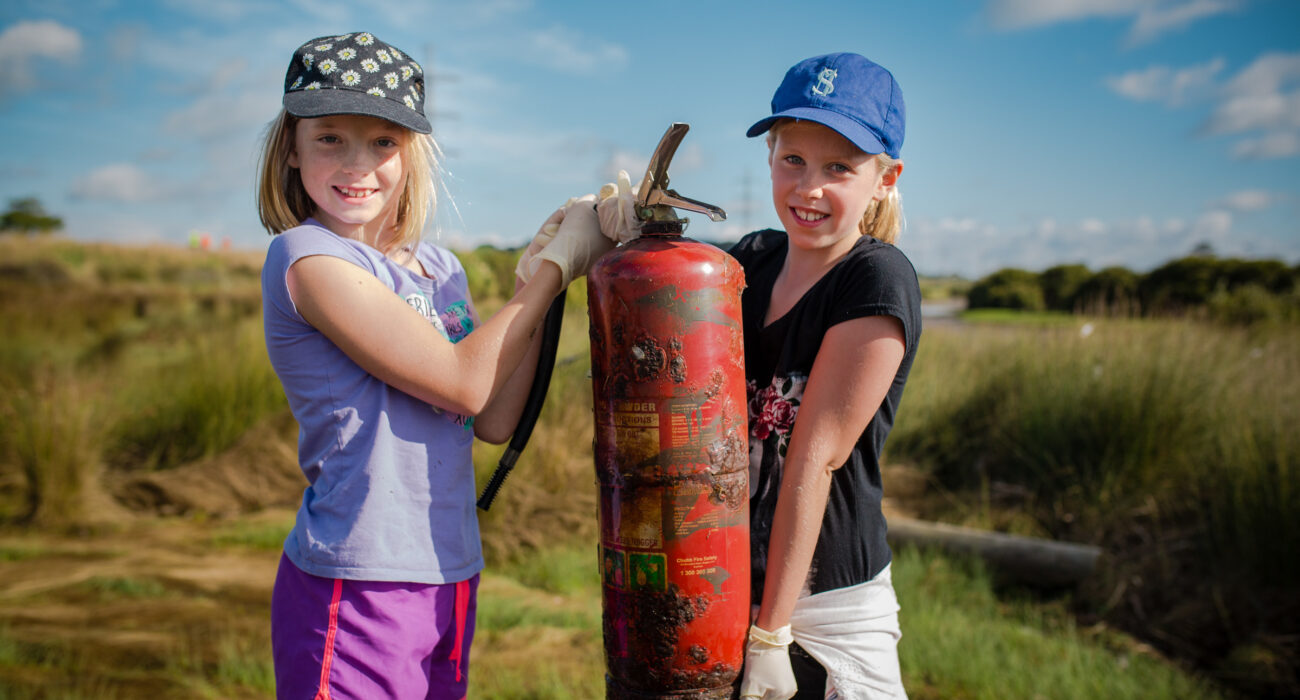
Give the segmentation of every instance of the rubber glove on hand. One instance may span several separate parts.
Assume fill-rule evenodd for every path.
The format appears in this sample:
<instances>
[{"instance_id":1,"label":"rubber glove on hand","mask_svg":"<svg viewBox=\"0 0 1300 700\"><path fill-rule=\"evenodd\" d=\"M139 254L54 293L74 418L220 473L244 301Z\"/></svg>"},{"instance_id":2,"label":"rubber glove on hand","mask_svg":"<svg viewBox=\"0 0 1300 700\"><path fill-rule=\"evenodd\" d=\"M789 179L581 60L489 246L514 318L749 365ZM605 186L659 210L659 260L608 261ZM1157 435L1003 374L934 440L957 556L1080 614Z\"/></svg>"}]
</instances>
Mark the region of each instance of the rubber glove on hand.
<instances>
[{"instance_id":1,"label":"rubber glove on hand","mask_svg":"<svg viewBox=\"0 0 1300 700\"><path fill-rule=\"evenodd\" d=\"M555 236L564 217L565 208L574 202L577 198L570 198L564 205L547 218L519 259L515 270L518 278L525 283L530 280L536 266L531 264L533 257L545 247Z\"/></svg>"},{"instance_id":2,"label":"rubber glove on hand","mask_svg":"<svg viewBox=\"0 0 1300 700\"><path fill-rule=\"evenodd\" d=\"M788 649L793 640L790 624L771 632L754 625L750 627L744 665L744 673L740 693L741 700L785 700L794 696L798 689L791 665Z\"/></svg>"},{"instance_id":3,"label":"rubber glove on hand","mask_svg":"<svg viewBox=\"0 0 1300 700\"><path fill-rule=\"evenodd\" d=\"M573 279L585 275L597 258L613 248L615 243L601 234L599 222L594 205L596 195L587 195L576 200L564 209L564 217L553 239L529 262L530 274L534 273L543 260L551 261L559 267L562 274L562 285L566 288Z\"/></svg>"},{"instance_id":4,"label":"rubber glove on hand","mask_svg":"<svg viewBox=\"0 0 1300 700\"><path fill-rule=\"evenodd\" d=\"M541 261L533 262L533 257L554 239L565 216L565 211L580 200L592 204L595 200L595 195L586 195L582 197L571 197L544 222L527 247L517 263L516 274L519 279L525 283L529 281L539 265Z\"/></svg>"},{"instance_id":5,"label":"rubber glove on hand","mask_svg":"<svg viewBox=\"0 0 1300 700\"><path fill-rule=\"evenodd\" d=\"M627 171L619 170L616 183L609 183L601 187L598 198L599 202L597 209L602 233L617 243L625 243L640 236L642 222L636 218L636 207L637 187L632 186Z\"/></svg>"}]
</instances>

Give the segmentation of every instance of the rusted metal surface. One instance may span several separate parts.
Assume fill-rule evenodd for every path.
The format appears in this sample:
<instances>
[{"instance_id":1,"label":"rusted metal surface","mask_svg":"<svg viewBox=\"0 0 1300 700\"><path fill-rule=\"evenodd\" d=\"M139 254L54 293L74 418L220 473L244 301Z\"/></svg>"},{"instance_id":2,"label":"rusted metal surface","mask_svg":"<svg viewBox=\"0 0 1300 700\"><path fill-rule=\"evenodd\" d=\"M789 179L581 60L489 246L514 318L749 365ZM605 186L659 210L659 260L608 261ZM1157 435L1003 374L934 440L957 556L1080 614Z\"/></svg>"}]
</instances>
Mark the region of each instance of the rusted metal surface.
<instances>
[{"instance_id":1,"label":"rusted metal surface","mask_svg":"<svg viewBox=\"0 0 1300 700\"><path fill-rule=\"evenodd\" d=\"M741 666L749 613L748 468L746 411L740 309L743 274L735 261L717 248L676 236L644 236L605 256L588 275L595 424L595 465L600 488L601 557L608 698L731 698Z\"/></svg>"}]
</instances>

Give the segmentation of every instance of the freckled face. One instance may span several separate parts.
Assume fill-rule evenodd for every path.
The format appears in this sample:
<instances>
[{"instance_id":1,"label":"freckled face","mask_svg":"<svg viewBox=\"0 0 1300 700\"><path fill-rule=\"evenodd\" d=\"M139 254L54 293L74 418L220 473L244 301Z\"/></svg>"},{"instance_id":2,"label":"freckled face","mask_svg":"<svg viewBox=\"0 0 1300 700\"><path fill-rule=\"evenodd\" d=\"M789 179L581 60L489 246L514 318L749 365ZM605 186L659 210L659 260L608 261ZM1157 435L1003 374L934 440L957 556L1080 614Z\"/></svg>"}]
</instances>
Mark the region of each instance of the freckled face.
<instances>
[{"instance_id":1,"label":"freckled face","mask_svg":"<svg viewBox=\"0 0 1300 700\"><path fill-rule=\"evenodd\" d=\"M779 128L769 157L774 205L792 245L809 250L823 250L834 255L846 253L859 236L858 226L869 204L888 193L882 185L883 176L873 155L865 153L832 129L813 122L799 121Z\"/></svg>"},{"instance_id":2,"label":"freckled face","mask_svg":"<svg viewBox=\"0 0 1300 700\"><path fill-rule=\"evenodd\" d=\"M294 148L288 163L299 170L306 191L316 206L314 216L330 230L342 236L368 240L367 233L373 234L387 223L405 184L405 170L401 155L402 146L409 135L405 128L379 118L356 115L338 115L300 120L295 131Z\"/></svg>"}]
</instances>

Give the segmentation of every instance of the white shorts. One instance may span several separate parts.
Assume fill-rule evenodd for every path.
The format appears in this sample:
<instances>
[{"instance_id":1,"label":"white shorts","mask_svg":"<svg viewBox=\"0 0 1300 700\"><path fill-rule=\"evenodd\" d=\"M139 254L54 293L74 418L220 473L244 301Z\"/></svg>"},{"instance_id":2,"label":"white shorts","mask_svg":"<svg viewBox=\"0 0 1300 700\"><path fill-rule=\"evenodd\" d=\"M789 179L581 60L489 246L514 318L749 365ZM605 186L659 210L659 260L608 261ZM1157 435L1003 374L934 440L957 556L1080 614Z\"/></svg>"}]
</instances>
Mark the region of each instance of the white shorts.
<instances>
[{"instance_id":1,"label":"white shorts","mask_svg":"<svg viewBox=\"0 0 1300 700\"><path fill-rule=\"evenodd\" d=\"M803 597L797 601L791 620L793 639L827 670L826 698L840 700L903 699L907 697L902 683L897 648L901 633L898 618L899 607L891 579L891 568L888 564L875 578L862 584Z\"/></svg>"}]
</instances>

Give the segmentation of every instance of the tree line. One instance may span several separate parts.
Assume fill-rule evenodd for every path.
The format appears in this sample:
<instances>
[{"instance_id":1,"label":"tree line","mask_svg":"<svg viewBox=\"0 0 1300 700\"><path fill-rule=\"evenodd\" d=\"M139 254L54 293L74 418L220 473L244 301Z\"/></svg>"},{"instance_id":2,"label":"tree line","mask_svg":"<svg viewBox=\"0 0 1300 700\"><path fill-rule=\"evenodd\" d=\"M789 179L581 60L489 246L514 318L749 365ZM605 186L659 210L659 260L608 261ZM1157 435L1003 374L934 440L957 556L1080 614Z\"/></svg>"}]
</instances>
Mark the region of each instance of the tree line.
<instances>
[{"instance_id":1,"label":"tree line","mask_svg":"<svg viewBox=\"0 0 1300 700\"><path fill-rule=\"evenodd\" d=\"M1280 260L1251 260L1217 257L1206 251L1170 261L1144 274L1117 265L1094 271L1081 264L1061 264L1039 272L1007 267L978 280L967 293L968 308L993 308L1129 316L1173 316L1200 315L1227 321L1249 323L1267 320L1300 320L1300 265L1290 266Z\"/></svg>"}]
</instances>

